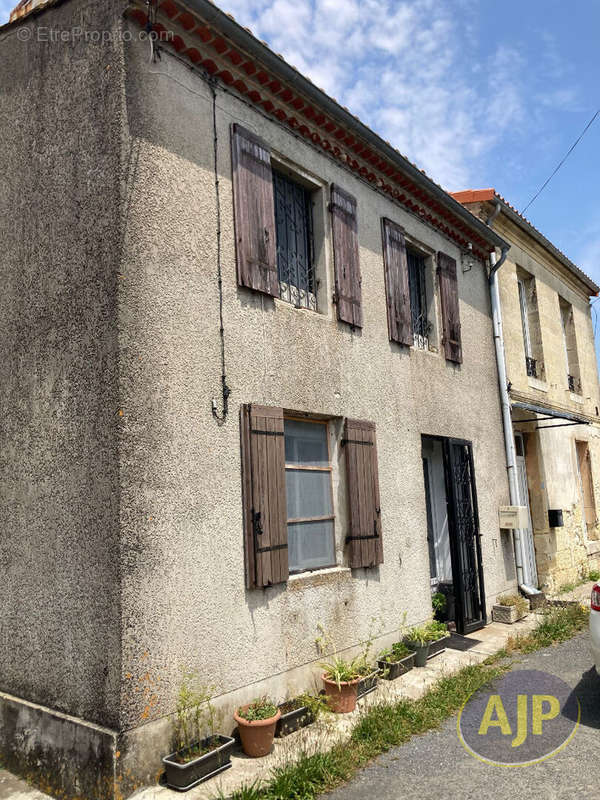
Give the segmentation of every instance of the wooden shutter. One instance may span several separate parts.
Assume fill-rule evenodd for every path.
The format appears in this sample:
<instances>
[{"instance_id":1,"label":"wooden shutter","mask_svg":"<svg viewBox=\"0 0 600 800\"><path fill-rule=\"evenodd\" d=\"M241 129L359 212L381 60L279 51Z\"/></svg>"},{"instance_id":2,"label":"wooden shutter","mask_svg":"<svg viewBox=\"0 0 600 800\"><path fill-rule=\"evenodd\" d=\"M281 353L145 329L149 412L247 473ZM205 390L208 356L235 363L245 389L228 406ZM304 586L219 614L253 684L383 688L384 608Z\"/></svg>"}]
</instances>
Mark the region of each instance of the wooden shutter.
<instances>
[{"instance_id":1,"label":"wooden shutter","mask_svg":"<svg viewBox=\"0 0 600 800\"><path fill-rule=\"evenodd\" d=\"M349 545L349 558L351 567L371 567L383 562L383 555L375 426L373 422L346 419L345 423L343 443L345 452L347 475L347 489L349 509L349 532L345 540Z\"/></svg>"},{"instance_id":2,"label":"wooden shutter","mask_svg":"<svg viewBox=\"0 0 600 800\"><path fill-rule=\"evenodd\" d=\"M438 252L437 261L438 261L437 272L439 281L441 304L443 331L442 341L446 359L458 363L462 363L461 329L459 313L459 305L456 261L448 255L442 252Z\"/></svg>"},{"instance_id":3,"label":"wooden shutter","mask_svg":"<svg viewBox=\"0 0 600 800\"><path fill-rule=\"evenodd\" d=\"M597 521L591 466L590 453L587 443L583 442L577 442L576 446L582 489L585 521L587 525L594 526Z\"/></svg>"},{"instance_id":4,"label":"wooden shutter","mask_svg":"<svg viewBox=\"0 0 600 800\"><path fill-rule=\"evenodd\" d=\"M287 581L288 577L287 520L285 470L284 422L282 409L256 405L243 405L241 411L242 480L244 511L244 531L246 558L246 584L248 588L264 587Z\"/></svg>"},{"instance_id":5,"label":"wooden shutter","mask_svg":"<svg viewBox=\"0 0 600 800\"><path fill-rule=\"evenodd\" d=\"M277 261L273 183L269 147L264 141L238 124L232 124L232 153L234 213L238 284L271 296L279 296Z\"/></svg>"},{"instance_id":6,"label":"wooden shutter","mask_svg":"<svg viewBox=\"0 0 600 800\"><path fill-rule=\"evenodd\" d=\"M389 219L383 218L382 225L383 253L389 339L411 347L414 343L413 336L410 300L409 279L405 237L401 228Z\"/></svg>"},{"instance_id":7,"label":"wooden shutter","mask_svg":"<svg viewBox=\"0 0 600 800\"><path fill-rule=\"evenodd\" d=\"M331 185L331 204L335 281L335 298L338 319L348 323L354 327L362 327L361 292L361 280L359 260L357 210L356 198L335 184Z\"/></svg>"}]
</instances>

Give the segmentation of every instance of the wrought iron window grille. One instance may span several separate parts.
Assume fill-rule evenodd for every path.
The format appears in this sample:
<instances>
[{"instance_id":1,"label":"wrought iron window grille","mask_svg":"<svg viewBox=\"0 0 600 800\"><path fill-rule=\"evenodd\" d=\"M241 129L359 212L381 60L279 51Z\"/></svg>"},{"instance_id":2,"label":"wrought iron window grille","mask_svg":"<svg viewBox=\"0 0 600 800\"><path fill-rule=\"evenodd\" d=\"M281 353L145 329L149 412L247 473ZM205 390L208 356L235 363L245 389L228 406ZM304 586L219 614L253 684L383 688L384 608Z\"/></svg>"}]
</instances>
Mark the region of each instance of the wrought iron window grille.
<instances>
[{"instance_id":1,"label":"wrought iron window grille","mask_svg":"<svg viewBox=\"0 0 600 800\"><path fill-rule=\"evenodd\" d=\"M529 377L537 378L537 360L531 357L527 356L525 360L526 360L526 370Z\"/></svg>"},{"instance_id":2,"label":"wrought iron window grille","mask_svg":"<svg viewBox=\"0 0 600 800\"><path fill-rule=\"evenodd\" d=\"M414 346L419 349L428 349L429 343L429 336L432 326L427 317L426 272L425 257L409 249L407 255L409 278L410 301Z\"/></svg>"},{"instance_id":3,"label":"wrought iron window grille","mask_svg":"<svg viewBox=\"0 0 600 800\"><path fill-rule=\"evenodd\" d=\"M310 191L283 174L274 170L273 175L278 273L279 279L280 299L290 303L296 307L317 311L317 295L318 283L315 276L312 207Z\"/></svg>"}]
</instances>

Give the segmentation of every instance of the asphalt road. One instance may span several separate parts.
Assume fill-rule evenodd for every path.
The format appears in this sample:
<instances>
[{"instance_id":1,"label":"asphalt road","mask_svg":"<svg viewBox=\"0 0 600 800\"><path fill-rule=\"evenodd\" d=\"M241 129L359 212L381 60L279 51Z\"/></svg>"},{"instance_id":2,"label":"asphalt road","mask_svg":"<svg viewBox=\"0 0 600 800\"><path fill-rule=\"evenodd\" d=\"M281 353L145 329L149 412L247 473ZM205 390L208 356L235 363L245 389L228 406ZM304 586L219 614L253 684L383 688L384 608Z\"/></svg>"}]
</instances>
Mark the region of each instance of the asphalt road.
<instances>
[{"instance_id":1,"label":"asphalt road","mask_svg":"<svg viewBox=\"0 0 600 800\"><path fill-rule=\"evenodd\" d=\"M519 657L514 669L540 670L558 676L575 690L581 705L580 724L571 742L560 752L543 762L523 767L508 767L494 766L481 762L464 750L456 734L456 717L451 718L441 729L418 737L380 757L352 781L326 796L336 800L399 800L403 798L435 799L490 798L497 800L568 798L596 798L600 793L600 678L593 667L589 649L589 640L587 632L561 645Z\"/></svg>"}]
</instances>

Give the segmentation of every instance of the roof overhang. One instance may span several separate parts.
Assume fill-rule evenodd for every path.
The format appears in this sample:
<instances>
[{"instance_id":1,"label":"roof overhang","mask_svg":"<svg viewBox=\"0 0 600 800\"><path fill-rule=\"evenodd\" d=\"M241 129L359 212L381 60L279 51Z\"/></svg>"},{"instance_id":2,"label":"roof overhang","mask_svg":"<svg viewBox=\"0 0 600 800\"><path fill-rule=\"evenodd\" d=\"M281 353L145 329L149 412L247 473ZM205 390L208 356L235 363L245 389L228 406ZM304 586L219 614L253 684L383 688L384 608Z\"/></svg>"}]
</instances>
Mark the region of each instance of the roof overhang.
<instances>
[{"instance_id":1,"label":"roof overhang","mask_svg":"<svg viewBox=\"0 0 600 800\"><path fill-rule=\"evenodd\" d=\"M555 409L521 401L511 401L511 408L533 413L541 416L541 420L538 416L532 418L520 419L514 421L523 423L532 422L542 422L557 419L566 420L567 422L557 425L553 424L540 426L537 426L538 429L550 428L581 424L586 425L590 425L590 420L584 416L576 414L572 412Z\"/></svg>"},{"instance_id":2,"label":"roof overhang","mask_svg":"<svg viewBox=\"0 0 600 800\"><path fill-rule=\"evenodd\" d=\"M160 48L174 46L178 56L190 58L195 64L235 90L285 125L294 124L294 131L342 162L359 176L456 242L464 250L471 249L478 258L485 260L496 247L509 247L504 240L394 148L267 46L209 0L159 0L159 25L177 31L173 43L167 42ZM147 4L142 0L132 0L128 14L141 26L147 23Z\"/></svg>"},{"instance_id":3,"label":"roof overhang","mask_svg":"<svg viewBox=\"0 0 600 800\"><path fill-rule=\"evenodd\" d=\"M459 202L467 205L471 204L489 202L495 205L499 204L502 212L512 222L531 237L544 248L582 283L591 295L597 295L600 291L600 287L550 241L536 228L500 195L492 188L469 190L451 193L453 197Z\"/></svg>"}]
</instances>

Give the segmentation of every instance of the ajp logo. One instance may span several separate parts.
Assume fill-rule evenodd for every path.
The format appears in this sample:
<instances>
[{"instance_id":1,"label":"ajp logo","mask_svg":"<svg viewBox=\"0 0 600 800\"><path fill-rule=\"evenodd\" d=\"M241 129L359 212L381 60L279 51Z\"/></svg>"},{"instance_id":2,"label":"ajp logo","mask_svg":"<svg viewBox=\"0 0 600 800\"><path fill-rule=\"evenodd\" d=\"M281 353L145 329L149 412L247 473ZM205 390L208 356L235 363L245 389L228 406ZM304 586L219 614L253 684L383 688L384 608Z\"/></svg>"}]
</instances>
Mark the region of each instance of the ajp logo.
<instances>
[{"instance_id":1,"label":"ajp logo","mask_svg":"<svg viewBox=\"0 0 600 800\"><path fill-rule=\"evenodd\" d=\"M457 733L465 749L478 759L491 764L505 766L526 766L547 759L564 748L574 736L580 720L580 709L579 702L571 687L554 675L534 670L516 670L509 673L500 680L474 694L461 709L457 722Z\"/></svg>"}]
</instances>

